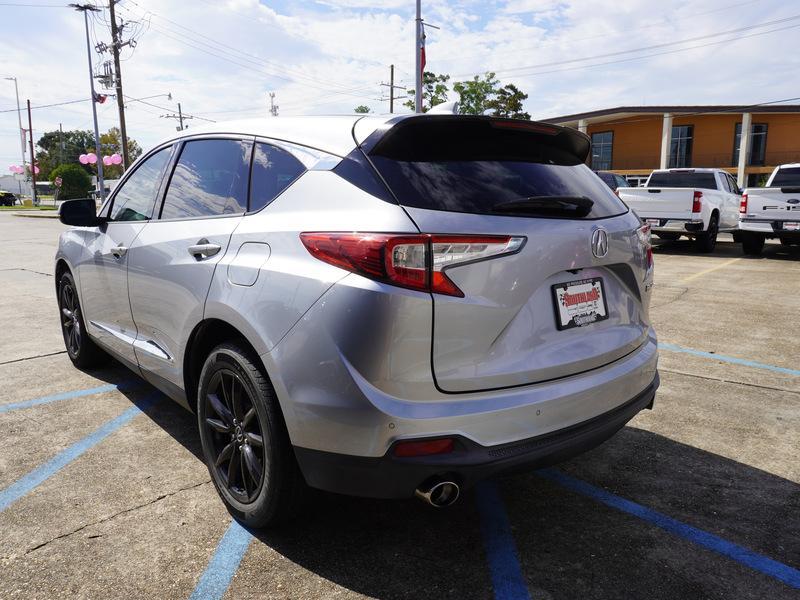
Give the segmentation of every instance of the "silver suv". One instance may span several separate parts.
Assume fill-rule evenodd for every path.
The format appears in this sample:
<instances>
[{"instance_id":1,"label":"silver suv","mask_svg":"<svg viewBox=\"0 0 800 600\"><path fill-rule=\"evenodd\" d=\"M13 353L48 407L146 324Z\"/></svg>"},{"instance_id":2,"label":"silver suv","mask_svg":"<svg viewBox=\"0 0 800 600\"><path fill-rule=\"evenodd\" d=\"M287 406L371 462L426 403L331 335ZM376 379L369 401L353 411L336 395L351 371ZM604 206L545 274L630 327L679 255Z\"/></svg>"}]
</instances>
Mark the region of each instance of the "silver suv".
<instances>
[{"instance_id":1,"label":"silver suv","mask_svg":"<svg viewBox=\"0 0 800 600\"><path fill-rule=\"evenodd\" d=\"M155 147L133 165L98 213L87 199L62 204L61 221L74 227L61 235L55 268L64 339L71 359L81 369L110 354L196 414L205 458L218 492L234 516L250 526L264 526L292 515L306 486L378 499L418 496L437 507L455 502L461 490L497 472L552 464L605 441L643 408L651 408L658 383L656 338L648 318L653 266L649 231L584 163L591 146L586 136L574 130L528 121L448 115L408 115L388 117L308 117L236 122L178 136Z\"/></svg>"}]
</instances>

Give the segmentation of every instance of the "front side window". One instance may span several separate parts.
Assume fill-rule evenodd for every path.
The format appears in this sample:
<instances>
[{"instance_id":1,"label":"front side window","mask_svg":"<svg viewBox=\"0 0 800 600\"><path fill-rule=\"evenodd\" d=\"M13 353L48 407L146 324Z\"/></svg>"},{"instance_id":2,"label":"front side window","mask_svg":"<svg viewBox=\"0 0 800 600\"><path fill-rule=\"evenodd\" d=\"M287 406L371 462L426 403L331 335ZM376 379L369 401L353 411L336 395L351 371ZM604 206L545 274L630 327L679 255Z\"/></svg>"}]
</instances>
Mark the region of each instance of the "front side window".
<instances>
[{"instance_id":1,"label":"front side window","mask_svg":"<svg viewBox=\"0 0 800 600\"><path fill-rule=\"evenodd\" d=\"M293 156L281 148L265 143L256 143L254 151L249 211L253 212L259 210L271 202L298 177L305 171L303 164Z\"/></svg>"},{"instance_id":2,"label":"front side window","mask_svg":"<svg viewBox=\"0 0 800 600\"><path fill-rule=\"evenodd\" d=\"M243 214L247 206L248 178L252 143L247 141L219 139L189 141L185 143L171 178L161 213L160 219L191 218L213 216Z\"/></svg>"},{"instance_id":3,"label":"front side window","mask_svg":"<svg viewBox=\"0 0 800 600\"><path fill-rule=\"evenodd\" d=\"M671 142L669 168L685 168L691 166L693 138L693 125L672 126L672 137Z\"/></svg>"},{"instance_id":4,"label":"front side window","mask_svg":"<svg viewBox=\"0 0 800 600\"><path fill-rule=\"evenodd\" d=\"M592 133L592 151L591 168L594 170L608 170L612 168L613 131L606 131L608 132Z\"/></svg>"},{"instance_id":5,"label":"front side window","mask_svg":"<svg viewBox=\"0 0 800 600\"><path fill-rule=\"evenodd\" d=\"M765 159L767 136L767 124L763 123L757 123L752 125L751 132L750 155L747 160L747 165L762 166L765 164ZM735 127L734 149L733 156L733 166L738 165L741 140L742 123L738 122Z\"/></svg>"},{"instance_id":6,"label":"front side window","mask_svg":"<svg viewBox=\"0 0 800 600\"><path fill-rule=\"evenodd\" d=\"M138 221L152 219L156 196L164 170L170 155L170 148L164 148L144 160L136 169L121 185L114 197L110 215L110 221Z\"/></svg>"}]
</instances>

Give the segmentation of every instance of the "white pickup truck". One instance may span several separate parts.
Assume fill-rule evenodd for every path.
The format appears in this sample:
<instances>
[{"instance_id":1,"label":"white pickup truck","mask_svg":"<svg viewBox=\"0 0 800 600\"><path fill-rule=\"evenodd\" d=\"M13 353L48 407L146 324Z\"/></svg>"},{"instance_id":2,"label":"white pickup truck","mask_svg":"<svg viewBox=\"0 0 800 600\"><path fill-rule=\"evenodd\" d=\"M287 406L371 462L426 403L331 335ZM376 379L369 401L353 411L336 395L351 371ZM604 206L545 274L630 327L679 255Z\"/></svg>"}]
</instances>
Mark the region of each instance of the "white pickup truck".
<instances>
[{"instance_id":1,"label":"white pickup truck","mask_svg":"<svg viewBox=\"0 0 800 600\"><path fill-rule=\"evenodd\" d=\"M778 238L783 245L800 244L800 163L777 166L767 182L766 187L746 189L742 198L740 208L740 236L744 253L750 255L760 255L767 238Z\"/></svg>"},{"instance_id":2,"label":"white pickup truck","mask_svg":"<svg viewBox=\"0 0 800 600\"><path fill-rule=\"evenodd\" d=\"M653 170L644 188L619 188L618 195L643 221L651 225L651 230L661 239L676 240L682 235L694 238L699 252L712 252L715 248L718 231L737 231L739 222L738 213L741 197L741 193L734 178L724 170L708 168Z\"/></svg>"}]
</instances>

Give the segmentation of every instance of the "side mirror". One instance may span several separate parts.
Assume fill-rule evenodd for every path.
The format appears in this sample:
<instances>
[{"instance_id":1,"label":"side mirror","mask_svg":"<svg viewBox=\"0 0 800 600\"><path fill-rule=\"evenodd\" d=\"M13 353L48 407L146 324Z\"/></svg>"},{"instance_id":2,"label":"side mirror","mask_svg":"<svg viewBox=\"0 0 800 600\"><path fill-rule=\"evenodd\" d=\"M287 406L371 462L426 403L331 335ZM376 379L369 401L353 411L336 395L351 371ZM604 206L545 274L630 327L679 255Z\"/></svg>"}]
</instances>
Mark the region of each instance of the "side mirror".
<instances>
[{"instance_id":1,"label":"side mirror","mask_svg":"<svg viewBox=\"0 0 800 600\"><path fill-rule=\"evenodd\" d=\"M59 218L62 223L68 225L82 227L94 227L98 226L106 220L96 215L96 205L94 199L86 199L80 199L64 201L59 208Z\"/></svg>"}]
</instances>

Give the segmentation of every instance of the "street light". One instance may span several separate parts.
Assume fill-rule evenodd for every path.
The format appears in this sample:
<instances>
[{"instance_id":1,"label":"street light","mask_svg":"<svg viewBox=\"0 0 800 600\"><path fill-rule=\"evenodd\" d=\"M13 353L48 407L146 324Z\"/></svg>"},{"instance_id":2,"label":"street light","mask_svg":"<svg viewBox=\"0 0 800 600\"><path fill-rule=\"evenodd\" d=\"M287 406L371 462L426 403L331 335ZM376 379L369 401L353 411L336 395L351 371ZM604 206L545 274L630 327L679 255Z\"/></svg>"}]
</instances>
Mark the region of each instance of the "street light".
<instances>
[{"instance_id":1,"label":"street light","mask_svg":"<svg viewBox=\"0 0 800 600\"><path fill-rule=\"evenodd\" d=\"M19 129L20 142L21 146L21 165L24 170L25 162L25 141L24 137L21 116L21 112L18 89L17 78L12 76L4 77L5 80L14 81L16 97L17 108Z\"/></svg>"},{"instance_id":2,"label":"street light","mask_svg":"<svg viewBox=\"0 0 800 600\"><path fill-rule=\"evenodd\" d=\"M92 110L93 114L94 130L96 142L96 153L100 157L101 151L96 105L97 97L95 92L90 40L89 37L88 12L99 12L100 9L90 4L70 4L68 5L78 11L83 12L85 25L87 52L90 83L91 101ZM98 175L97 180L101 202L105 200L105 187L103 177L103 172L102 161L98 161L97 166Z\"/></svg>"}]
</instances>

